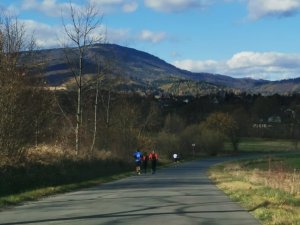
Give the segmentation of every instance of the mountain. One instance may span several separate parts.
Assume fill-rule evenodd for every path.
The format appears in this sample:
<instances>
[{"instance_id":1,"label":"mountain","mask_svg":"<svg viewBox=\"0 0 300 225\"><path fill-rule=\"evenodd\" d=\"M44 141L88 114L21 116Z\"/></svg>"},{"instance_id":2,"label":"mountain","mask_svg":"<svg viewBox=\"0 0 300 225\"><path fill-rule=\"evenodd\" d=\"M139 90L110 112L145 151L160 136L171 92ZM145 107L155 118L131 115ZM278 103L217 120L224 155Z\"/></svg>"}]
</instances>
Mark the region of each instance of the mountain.
<instances>
[{"instance_id":1,"label":"mountain","mask_svg":"<svg viewBox=\"0 0 300 225\"><path fill-rule=\"evenodd\" d=\"M113 44L97 44L88 47L84 61L84 72L86 78L90 78L99 72L110 75L110 77L117 77L121 78L122 82L119 81L116 89L128 91L153 91L162 90L166 92L178 95L190 95L214 93L220 91L232 91L239 92L243 91L255 93L273 94L277 93L281 94L293 91L300 92L300 79L288 80L273 82L265 80L256 80L247 78L239 79L230 77L225 75L205 73L194 73L180 69L148 53L134 49ZM76 66L78 59L76 55L76 49L59 48L59 49L38 50L34 52L34 60L36 64L43 68L43 76L50 85L70 85L74 84L72 72L72 65ZM24 62L26 57L23 57Z\"/></svg>"},{"instance_id":2,"label":"mountain","mask_svg":"<svg viewBox=\"0 0 300 225\"><path fill-rule=\"evenodd\" d=\"M265 84L261 85L256 85L252 90L253 93L260 93L265 95L277 93L278 94L286 95L294 93L300 93L300 78L295 78L297 79L290 79L277 81L269 82Z\"/></svg>"}]
</instances>

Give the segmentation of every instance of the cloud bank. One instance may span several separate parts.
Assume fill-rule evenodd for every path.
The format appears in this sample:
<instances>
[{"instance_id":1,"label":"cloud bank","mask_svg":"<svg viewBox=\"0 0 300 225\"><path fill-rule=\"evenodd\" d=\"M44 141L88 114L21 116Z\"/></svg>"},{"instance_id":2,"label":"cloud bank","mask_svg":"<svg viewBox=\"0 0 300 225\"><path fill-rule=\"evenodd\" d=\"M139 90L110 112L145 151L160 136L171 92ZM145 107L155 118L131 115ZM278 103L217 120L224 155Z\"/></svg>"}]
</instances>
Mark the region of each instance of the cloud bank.
<instances>
[{"instance_id":1,"label":"cloud bank","mask_svg":"<svg viewBox=\"0 0 300 225\"><path fill-rule=\"evenodd\" d=\"M234 4L234 2L244 2L248 10L248 18L253 21L268 17L273 17L282 18L292 16L296 14L300 11L300 0L219 0L228 4ZM183 12L191 10L202 10L212 6L218 2L217 0L143 0L144 6L156 11L171 13ZM21 5L15 5L13 2L10 7L16 11L23 10L33 10L41 12L47 15L56 17L61 15L62 12L69 8L69 1L51 0L23 0ZM99 8L104 14L115 12L131 13L137 11L139 7L139 4L143 4L138 0L86 0L99 7ZM82 7L82 4L74 4L75 0L72 4L77 7Z\"/></svg>"},{"instance_id":2,"label":"cloud bank","mask_svg":"<svg viewBox=\"0 0 300 225\"><path fill-rule=\"evenodd\" d=\"M154 10L162 12L182 12L187 10L196 9L201 9L205 8L209 5L211 4L212 0L208 1L210 0L145 0L144 2L145 6L146 6Z\"/></svg>"},{"instance_id":3,"label":"cloud bank","mask_svg":"<svg viewBox=\"0 0 300 225\"><path fill-rule=\"evenodd\" d=\"M258 20L267 17L275 17L280 18L292 16L300 11L300 0L243 0L246 4L248 11L248 18L251 20ZM212 0L144 0L145 6L152 9L156 11L165 12L182 12L190 10L199 9L204 9L215 4L218 1ZM221 0L224 2L229 4L233 2L241 2L241 0Z\"/></svg>"},{"instance_id":4,"label":"cloud bank","mask_svg":"<svg viewBox=\"0 0 300 225\"><path fill-rule=\"evenodd\" d=\"M138 37L140 40L149 42L153 43L157 43L162 41L166 39L166 35L167 36L165 32L153 32L149 30L145 30L141 31Z\"/></svg>"},{"instance_id":5,"label":"cloud bank","mask_svg":"<svg viewBox=\"0 0 300 225\"><path fill-rule=\"evenodd\" d=\"M65 1L63 2L56 0L23 0L23 1L20 7L21 10L33 10L38 11L45 14L46 15L54 17L59 17L64 11L68 11L69 9L69 1ZM90 0L86 1L88 2L100 8L98 9L103 13L110 13L120 11L127 13L135 12L138 8L138 1L136 0ZM77 8L79 8L83 7L83 4L76 4L76 3L72 1L72 5ZM84 3L84 1L81 2Z\"/></svg>"},{"instance_id":6,"label":"cloud bank","mask_svg":"<svg viewBox=\"0 0 300 225\"><path fill-rule=\"evenodd\" d=\"M266 17L279 17L279 18L291 16L297 13L300 9L300 1L298 0L248 0L248 15L251 20L257 20Z\"/></svg>"},{"instance_id":7,"label":"cloud bank","mask_svg":"<svg viewBox=\"0 0 300 225\"><path fill-rule=\"evenodd\" d=\"M25 11L28 10L33 10L38 11L48 16L54 17L58 17L61 16L61 13L69 9L69 2L59 3L55 0L44 0L40 1L36 0L23 0L22 5L21 3L20 9ZM80 7L78 5L74 4L72 4L76 7Z\"/></svg>"},{"instance_id":8,"label":"cloud bank","mask_svg":"<svg viewBox=\"0 0 300 225\"><path fill-rule=\"evenodd\" d=\"M259 53L261 52L241 52L232 56L230 59L223 61L205 60L207 61L187 60L178 60L173 62L174 65L179 68L194 72L205 72L217 74L221 74L228 75L233 77L240 78L247 77L257 79L280 80L285 79L299 77L300 73L300 54L288 54L273 52Z\"/></svg>"}]
</instances>

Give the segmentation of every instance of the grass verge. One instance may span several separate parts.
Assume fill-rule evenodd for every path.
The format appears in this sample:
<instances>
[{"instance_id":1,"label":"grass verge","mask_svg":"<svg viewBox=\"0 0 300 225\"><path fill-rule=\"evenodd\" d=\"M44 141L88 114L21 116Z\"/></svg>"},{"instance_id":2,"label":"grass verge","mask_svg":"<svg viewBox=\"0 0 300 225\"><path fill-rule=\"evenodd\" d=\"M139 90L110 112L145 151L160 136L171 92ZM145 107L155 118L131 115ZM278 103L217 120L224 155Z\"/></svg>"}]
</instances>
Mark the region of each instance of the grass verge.
<instances>
[{"instance_id":1,"label":"grass verge","mask_svg":"<svg viewBox=\"0 0 300 225\"><path fill-rule=\"evenodd\" d=\"M109 182L121 179L135 174L133 168L132 168L126 164L120 163L113 163L113 162L99 166L100 161L99 164L89 165L92 166L87 169L82 165L76 168L76 170L70 170L71 173L65 175L72 178L75 182L70 182L66 184L60 184L56 182L52 185L45 185L44 187L40 187L38 183L32 185L28 190L24 190L20 189L15 193L8 194L4 194L0 192L0 209L12 206L17 205L26 201L30 201L37 200L41 198L56 194L68 192L84 188L92 187L98 185ZM164 160L160 162L159 168L170 166L171 164L170 160ZM79 178L73 177L72 174L76 173L80 172L81 174ZM45 182L52 182L47 176ZM97 178L90 178L91 176L95 177L97 172L98 175ZM46 170L42 170L41 173L44 174ZM65 177L61 176L60 182ZM92 169L95 173L91 174ZM29 175L24 174L25 178ZM15 183L20 180L15 180L14 184ZM103 166L106 168L104 170Z\"/></svg>"},{"instance_id":2,"label":"grass verge","mask_svg":"<svg viewBox=\"0 0 300 225\"><path fill-rule=\"evenodd\" d=\"M299 170L297 173L297 168L293 169L293 165L300 165L300 155L295 155L286 157L274 158L271 162L273 166L270 167L270 159L268 158L256 160L233 162L216 165L209 170L210 178L216 182L217 186L227 194L228 194L231 199L238 202L265 225L300 225L300 178Z\"/></svg>"},{"instance_id":3,"label":"grass verge","mask_svg":"<svg viewBox=\"0 0 300 225\"><path fill-rule=\"evenodd\" d=\"M123 172L125 173L121 173L109 176L99 178L80 182L76 183L61 185L45 187L23 192L21 193L0 197L0 208L3 208L19 204L26 201L30 201L39 199L43 197L49 196L54 194L63 193L84 188L86 188L98 185L109 182L127 177L133 174L131 173L133 172Z\"/></svg>"}]
</instances>

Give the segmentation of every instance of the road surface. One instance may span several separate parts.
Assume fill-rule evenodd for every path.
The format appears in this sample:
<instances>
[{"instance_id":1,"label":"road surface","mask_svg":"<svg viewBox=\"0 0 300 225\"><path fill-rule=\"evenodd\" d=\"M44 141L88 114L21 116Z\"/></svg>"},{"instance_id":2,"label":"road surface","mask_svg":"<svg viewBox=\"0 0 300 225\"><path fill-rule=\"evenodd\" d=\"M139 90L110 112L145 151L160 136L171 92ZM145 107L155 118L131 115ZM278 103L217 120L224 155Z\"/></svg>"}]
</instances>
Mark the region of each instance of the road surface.
<instances>
[{"instance_id":1,"label":"road surface","mask_svg":"<svg viewBox=\"0 0 300 225\"><path fill-rule=\"evenodd\" d=\"M206 174L207 167L223 159L214 159L190 162L180 164L176 167L172 167L158 170L155 175L149 174L145 174L138 176L132 176L124 179L90 188L65 194L61 194L43 199L39 201L26 203L23 205L9 209L0 212L0 224L3 225L39 224L43 225L47 224L98 225L116 225L120 224L125 225L208 225L259 225L260 223L250 214L236 203L233 202L209 180Z\"/></svg>"}]
</instances>

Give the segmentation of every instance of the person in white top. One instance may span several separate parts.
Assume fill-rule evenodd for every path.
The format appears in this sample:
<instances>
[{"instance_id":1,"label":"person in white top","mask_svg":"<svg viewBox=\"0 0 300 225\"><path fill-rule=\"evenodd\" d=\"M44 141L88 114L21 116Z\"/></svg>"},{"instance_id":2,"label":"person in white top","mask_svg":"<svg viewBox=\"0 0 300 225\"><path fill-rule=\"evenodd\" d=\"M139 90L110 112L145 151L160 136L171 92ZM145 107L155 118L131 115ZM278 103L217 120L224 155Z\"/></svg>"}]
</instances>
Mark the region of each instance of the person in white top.
<instances>
[{"instance_id":1,"label":"person in white top","mask_svg":"<svg viewBox=\"0 0 300 225\"><path fill-rule=\"evenodd\" d=\"M179 154L175 153L173 155L173 160L174 162L178 162L178 155Z\"/></svg>"}]
</instances>

